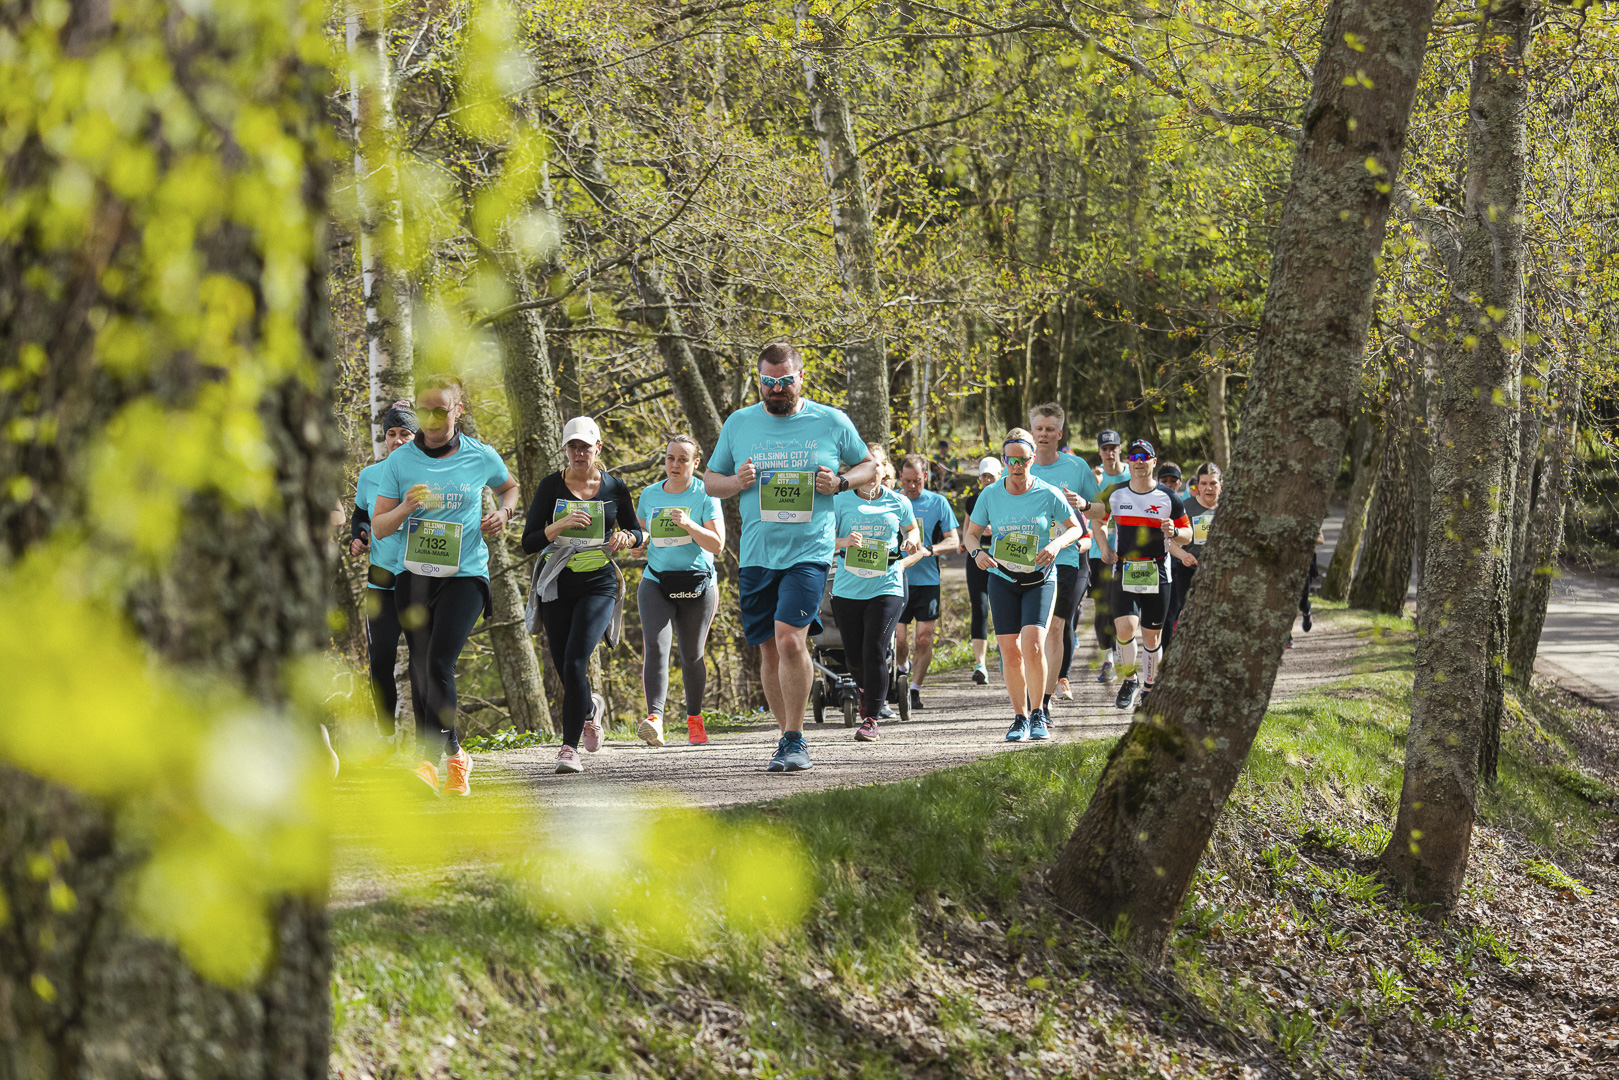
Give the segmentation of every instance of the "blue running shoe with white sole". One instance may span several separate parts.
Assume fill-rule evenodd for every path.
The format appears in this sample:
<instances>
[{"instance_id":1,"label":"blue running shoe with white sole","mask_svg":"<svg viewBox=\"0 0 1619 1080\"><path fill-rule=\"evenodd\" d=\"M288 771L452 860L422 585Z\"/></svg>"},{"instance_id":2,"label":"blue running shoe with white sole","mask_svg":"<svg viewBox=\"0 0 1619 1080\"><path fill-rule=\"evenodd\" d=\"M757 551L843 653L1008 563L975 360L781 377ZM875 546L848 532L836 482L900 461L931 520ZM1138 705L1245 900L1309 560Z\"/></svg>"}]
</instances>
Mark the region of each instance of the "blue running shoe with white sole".
<instances>
[{"instance_id":1,"label":"blue running shoe with white sole","mask_svg":"<svg viewBox=\"0 0 1619 1080\"><path fill-rule=\"evenodd\" d=\"M1021 742L1029 735L1029 720L1021 714L1016 716L1005 736L1005 741L1012 742Z\"/></svg>"},{"instance_id":2,"label":"blue running shoe with white sole","mask_svg":"<svg viewBox=\"0 0 1619 1080\"><path fill-rule=\"evenodd\" d=\"M768 767L768 771L779 772L807 771L814 767L809 755L807 743L802 733L788 731L781 739Z\"/></svg>"},{"instance_id":3,"label":"blue running shoe with white sole","mask_svg":"<svg viewBox=\"0 0 1619 1080\"><path fill-rule=\"evenodd\" d=\"M1048 740L1049 736L1048 724L1050 720L1043 710L1034 710L1029 717L1029 740L1034 741Z\"/></svg>"}]
</instances>

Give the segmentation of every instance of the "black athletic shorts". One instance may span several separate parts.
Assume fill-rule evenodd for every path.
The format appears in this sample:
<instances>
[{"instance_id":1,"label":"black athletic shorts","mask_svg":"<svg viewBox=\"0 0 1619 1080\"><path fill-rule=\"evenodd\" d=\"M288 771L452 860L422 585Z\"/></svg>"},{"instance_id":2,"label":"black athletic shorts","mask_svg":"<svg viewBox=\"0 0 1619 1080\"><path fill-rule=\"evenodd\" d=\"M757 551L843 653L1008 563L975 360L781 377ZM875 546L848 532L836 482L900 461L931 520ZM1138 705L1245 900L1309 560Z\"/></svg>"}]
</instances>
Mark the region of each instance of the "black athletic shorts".
<instances>
[{"instance_id":1,"label":"black athletic shorts","mask_svg":"<svg viewBox=\"0 0 1619 1080\"><path fill-rule=\"evenodd\" d=\"M1109 602L1110 615L1115 619L1128 616L1138 616L1142 629L1161 630L1164 626L1171 599L1171 583L1161 583L1156 593L1137 593L1124 591L1122 576L1115 576L1112 581Z\"/></svg>"},{"instance_id":2,"label":"black athletic shorts","mask_svg":"<svg viewBox=\"0 0 1619 1080\"><path fill-rule=\"evenodd\" d=\"M941 585L914 585L908 585L908 593L905 605L898 618L898 624L908 624L915 622L935 622L939 619L941 590Z\"/></svg>"},{"instance_id":3,"label":"black athletic shorts","mask_svg":"<svg viewBox=\"0 0 1619 1080\"><path fill-rule=\"evenodd\" d=\"M1088 567L1085 561L1076 566L1059 564L1056 569L1056 592L1052 617L1061 619L1071 624L1085 595L1088 582Z\"/></svg>"}]
</instances>

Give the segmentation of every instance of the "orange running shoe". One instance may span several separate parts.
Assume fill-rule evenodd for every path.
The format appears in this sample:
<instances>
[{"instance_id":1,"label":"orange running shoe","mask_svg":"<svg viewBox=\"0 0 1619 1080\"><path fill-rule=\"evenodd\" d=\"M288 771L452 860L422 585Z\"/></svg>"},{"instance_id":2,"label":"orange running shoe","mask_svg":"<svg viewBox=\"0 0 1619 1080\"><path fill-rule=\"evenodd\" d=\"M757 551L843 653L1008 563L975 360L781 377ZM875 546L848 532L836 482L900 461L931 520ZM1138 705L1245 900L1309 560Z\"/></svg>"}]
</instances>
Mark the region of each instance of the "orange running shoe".
<instances>
[{"instance_id":1,"label":"orange running shoe","mask_svg":"<svg viewBox=\"0 0 1619 1080\"><path fill-rule=\"evenodd\" d=\"M427 760L421 760L413 771L414 775L430 788L435 795L440 794L440 786L436 766Z\"/></svg>"},{"instance_id":2,"label":"orange running shoe","mask_svg":"<svg viewBox=\"0 0 1619 1080\"><path fill-rule=\"evenodd\" d=\"M688 717L687 724L688 728L688 744L693 745L706 745L709 741L703 721L700 716Z\"/></svg>"},{"instance_id":3,"label":"orange running shoe","mask_svg":"<svg viewBox=\"0 0 1619 1080\"><path fill-rule=\"evenodd\" d=\"M472 765L470 757L465 750L460 750L446 759L447 779L444 790L448 794L462 796L470 796L469 778Z\"/></svg>"}]
</instances>

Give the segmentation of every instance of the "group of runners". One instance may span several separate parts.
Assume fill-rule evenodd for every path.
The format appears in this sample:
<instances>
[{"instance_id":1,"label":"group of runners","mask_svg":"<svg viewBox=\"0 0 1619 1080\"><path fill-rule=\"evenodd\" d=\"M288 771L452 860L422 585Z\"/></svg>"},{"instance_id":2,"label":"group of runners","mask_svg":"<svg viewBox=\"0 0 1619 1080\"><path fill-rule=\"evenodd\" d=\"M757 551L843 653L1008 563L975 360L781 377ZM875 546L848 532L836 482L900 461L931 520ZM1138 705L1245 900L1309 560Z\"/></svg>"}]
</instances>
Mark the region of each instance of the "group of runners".
<instances>
[{"instance_id":1,"label":"group of runners","mask_svg":"<svg viewBox=\"0 0 1619 1080\"><path fill-rule=\"evenodd\" d=\"M741 523L738 598L745 640L761 650L761 679L780 734L767 770L788 773L814 767L802 727L814 677L810 638L831 575L830 605L861 695L857 741L876 741L886 716L892 654L913 708L921 708L941 602L940 555L966 554L975 683L988 684L987 649L991 619L1012 714L1006 741L1048 739L1053 698L1069 698L1081 599L1094 598L1099 682L1122 680L1114 704L1128 710L1151 690L1168 637L1192 584L1221 492L1220 468L1204 463L1183 500L1178 466L1159 467L1152 444L1102 431L1096 468L1063 448L1065 417L1057 404L1039 405L978 468L979 490L965 500L963 522L942 494L928 490L929 461L911 454L894 466L880 447L868 446L844 412L805 398L803 360L792 344L773 343L758 358L759 402L730 414L709 454L689 435L676 435L665 446L664 478L635 495L601 466L602 436L594 419L576 416L563 427L566 467L540 481L529 503L521 547L535 557L529 605L563 687L557 773L578 773L604 740L605 702L589 683L589 659L604 639L616 642L627 596L614 555L645 556L636 599L644 632L642 740L663 746L672 647L678 642L688 744L704 745L705 647L720 599L714 557L727 543L722 501L736 498ZM518 487L496 451L458 429L467 398L459 379L440 375L383 415L386 456L358 474L350 554L367 557L370 671L380 715L395 713L394 666L401 634L406 642L419 759L414 771L433 791L469 795L471 761L457 737L455 663L478 620L491 612L487 549L519 512Z\"/></svg>"}]
</instances>

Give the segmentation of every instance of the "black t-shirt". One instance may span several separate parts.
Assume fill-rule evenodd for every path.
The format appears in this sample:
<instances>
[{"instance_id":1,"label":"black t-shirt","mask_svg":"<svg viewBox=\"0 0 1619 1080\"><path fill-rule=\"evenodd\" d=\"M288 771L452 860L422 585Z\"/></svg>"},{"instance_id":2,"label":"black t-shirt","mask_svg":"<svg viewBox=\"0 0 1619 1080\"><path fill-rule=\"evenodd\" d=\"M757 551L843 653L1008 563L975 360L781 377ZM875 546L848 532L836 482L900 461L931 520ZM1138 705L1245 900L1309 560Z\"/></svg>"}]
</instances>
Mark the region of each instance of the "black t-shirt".
<instances>
[{"instance_id":1,"label":"black t-shirt","mask_svg":"<svg viewBox=\"0 0 1619 1080\"><path fill-rule=\"evenodd\" d=\"M545 534L545 528L553 522L557 501L583 501L583 496L567 488L560 471L541 479L528 511L522 541L523 551L531 554L544 549L548 544ZM635 503L624 481L603 471L600 475L601 484L593 500L604 503L604 536L611 536L615 530L631 531L639 545L644 539L636 512Z\"/></svg>"},{"instance_id":2,"label":"black t-shirt","mask_svg":"<svg viewBox=\"0 0 1619 1080\"><path fill-rule=\"evenodd\" d=\"M1197 541L1198 522L1199 518L1208 517L1205 526L1211 522L1216 511L1214 507L1205 506L1194 494L1183 503L1194 530L1194 538L1192 543L1185 546L1186 550L1195 558L1201 560L1206 543Z\"/></svg>"}]
</instances>

